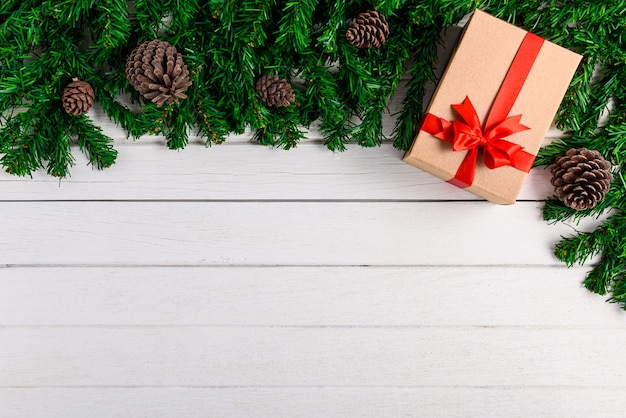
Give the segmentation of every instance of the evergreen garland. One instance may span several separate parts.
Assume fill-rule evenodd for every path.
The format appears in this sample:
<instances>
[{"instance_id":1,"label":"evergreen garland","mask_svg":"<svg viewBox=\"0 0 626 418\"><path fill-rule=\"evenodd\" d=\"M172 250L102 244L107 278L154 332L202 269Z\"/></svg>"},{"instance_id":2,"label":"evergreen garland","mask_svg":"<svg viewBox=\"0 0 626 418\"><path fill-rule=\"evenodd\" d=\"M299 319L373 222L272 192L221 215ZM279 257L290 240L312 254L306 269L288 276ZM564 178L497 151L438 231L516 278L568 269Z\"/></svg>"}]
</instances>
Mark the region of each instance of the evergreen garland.
<instances>
[{"instance_id":1,"label":"evergreen garland","mask_svg":"<svg viewBox=\"0 0 626 418\"><path fill-rule=\"evenodd\" d=\"M72 164L71 145L75 142L98 169L113 165L117 154L110 139L87 116L65 113L60 100L65 86L75 77L92 85L98 105L134 139L147 133L164 135L169 149L185 148L191 131L205 139L207 145L222 143L231 133L241 133L249 127L260 144L290 149L305 135L305 130L316 120L329 150L342 150L351 142L372 148L388 138L398 150L409 148L423 115L425 84L435 81L436 49L442 31L477 7L583 55L583 60L557 115L557 125L569 135L541 150L535 165L547 165L570 148L598 149L616 168L615 180L605 199L592 209L576 211L551 198L544 207L544 218L550 221L577 220L612 210L609 219L596 231L562 239L554 254L569 265L585 262L599 253L602 259L589 273L584 286L600 294L612 293L610 300L626 308L626 183L622 174L626 161L626 52L622 39L626 34L626 0L397 0L375 1L315 0L164 0L157 2L142 0L3 0L0 11L0 163L9 174L26 175L43 168L53 176L66 177ZM124 75L126 58L137 45L153 39L166 40L182 53L193 83L179 103L161 106L141 100ZM375 10L386 18L391 32L382 48L358 49L344 37L351 20L365 10ZM263 75L275 75L289 81L295 90L295 104L278 108L267 107L254 89L256 81ZM410 76L396 125L390 139L382 133L382 117L403 74ZM126 96L141 105L132 108L123 104Z\"/></svg>"}]
</instances>

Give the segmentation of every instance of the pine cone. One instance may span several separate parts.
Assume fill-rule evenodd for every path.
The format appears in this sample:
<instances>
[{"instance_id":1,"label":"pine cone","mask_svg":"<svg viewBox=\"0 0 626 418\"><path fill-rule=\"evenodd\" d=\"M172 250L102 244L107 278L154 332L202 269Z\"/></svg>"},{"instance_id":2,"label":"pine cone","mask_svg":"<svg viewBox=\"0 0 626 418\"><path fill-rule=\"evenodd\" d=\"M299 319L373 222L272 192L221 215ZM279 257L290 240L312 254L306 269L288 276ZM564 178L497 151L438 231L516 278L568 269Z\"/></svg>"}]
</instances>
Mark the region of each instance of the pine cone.
<instances>
[{"instance_id":1,"label":"pine cone","mask_svg":"<svg viewBox=\"0 0 626 418\"><path fill-rule=\"evenodd\" d=\"M89 110L94 103L95 95L93 90L89 83L80 80L76 77L74 77L71 82L65 88L62 95L62 103L63 107L68 114L79 115Z\"/></svg>"},{"instance_id":2,"label":"pine cone","mask_svg":"<svg viewBox=\"0 0 626 418\"><path fill-rule=\"evenodd\" d=\"M290 84L284 79L280 78L276 75L264 75L256 81L256 91L261 97L264 103L269 106L284 107L291 105L295 99L295 94Z\"/></svg>"},{"instance_id":3,"label":"pine cone","mask_svg":"<svg viewBox=\"0 0 626 418\"><path fill-rule=\"evenodd\" d=\"M189 77L189 72L184 62L181 54L177 52L176 48L167 42L156 40L142 43L132 51L126 63L126 75L131 85L145 98L162 107L163 103L172 104L177 102L188 97L184 93L191 84Z\"/></svg>"},{"instance_id":4,"label":"pine cone","mask_svg":"<svg viewBox=\"0 0 626 418\"><path fill-rule=\"evenodd\" d=\"M611 164L603 158L598 151L583 149L571 149L563 156L558 157L550 167L552 175L551 184L555 186L555 192L558 198L563 201L566 206L578 210L593 208L602 200L609 189L613 177L610 171Z\"/></svg>"},{"instance_id":5,"label":"pine cone","mask_svg":"<svg viewBox=\"0 0 626 418\"><path fill-rule=\"evenodd\" d=\"M385 43L390 34L389 26L385 17L376 11L369 10L361 13L356 17L355 21L351 24L346 33L346 37L349 43L359 48L379 48Z\"/></svg>"}]
</instances>

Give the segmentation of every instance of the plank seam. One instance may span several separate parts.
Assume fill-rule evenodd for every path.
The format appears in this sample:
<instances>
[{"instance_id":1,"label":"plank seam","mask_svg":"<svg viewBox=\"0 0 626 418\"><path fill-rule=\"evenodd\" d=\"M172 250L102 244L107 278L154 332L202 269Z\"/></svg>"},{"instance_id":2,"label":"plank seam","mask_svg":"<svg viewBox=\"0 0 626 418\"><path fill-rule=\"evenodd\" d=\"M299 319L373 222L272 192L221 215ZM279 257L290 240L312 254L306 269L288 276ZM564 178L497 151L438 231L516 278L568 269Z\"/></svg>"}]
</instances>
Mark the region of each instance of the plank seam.
<instances>
[{"instance_id":1,"label":"plank seam","mask_svg":"<svg viewBox=\"0 0 626 418\"><path fill-rule=\"evenodd\" d=\"M611 386L589 385L58 385L18 386L4 386L0 385L0 390L19 390L24 389L28 390L51 389L79 390L92 389L138 389L213 389L218 390L223 389L227 390L232 389L292 389L296 390L303 389L422 389L476 389L499 390L542 389L568 389L581 390L598 389L602 390L619 389L626 389L624 385Z\"/></svg>"},{"instance_id":2,"label":"plank seam","mask_svg":"<svg viewBox=\"0 0 626 418\"><path fill-rule=\"evenodd\" d=\"M358 268L381 269L391 269L395 268L402 269L456 269L461 268L482 269L486 268L535 269L583 270L587 271L596 264L590 263L584 266L576 265L569 267L562 263L553 264L444 264L322 264L220 264L216 263L206 264L122 264L118 263L106 264L76 264L26 263L22 264L12 263L0 264L0 269L18 269L73 268L79 268L90 269L94 268L133 269L153 268L176 269L184 268L195 269L208 269L239 268L243 269L260 268L268 269L281 268L342 268L347 269Z\"/></svg>"},{"instance_id":3,"label":"plank seam","mask_svg":"<svg viewBox=\"0 0 626 418\"><path fill-rule=\"evenodd\" d=\"M201 329L224 328L255 329L289 329L300 330L304 329L317 330L323 329L344 330L376 329L399 330L442 329L448 330L471 331L507 330L518 331L542 331L587 332L624 330L626 325L617 327L605 326L541 325L435 325L422 324L390 325L385 324L359 325L329 325L319 324L297 325L262 324L174 324L67 324L41 325L35 324L13 325L0 325L0 330L19 329L107 329L111 330L134 329Z\"/></svg>"}]
</instances>

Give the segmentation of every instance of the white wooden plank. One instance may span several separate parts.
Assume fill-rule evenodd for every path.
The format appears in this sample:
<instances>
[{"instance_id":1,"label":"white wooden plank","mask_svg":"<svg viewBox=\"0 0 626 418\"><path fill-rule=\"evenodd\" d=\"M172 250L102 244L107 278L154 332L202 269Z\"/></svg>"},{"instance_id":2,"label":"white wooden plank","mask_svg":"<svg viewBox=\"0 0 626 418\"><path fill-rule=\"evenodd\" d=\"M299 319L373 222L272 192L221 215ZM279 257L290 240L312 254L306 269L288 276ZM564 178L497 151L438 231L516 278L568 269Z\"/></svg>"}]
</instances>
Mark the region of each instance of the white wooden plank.
<instances>
[{"instance_id":1,"label":"white wooden plank","mask_svg":"<svg viewBox=\"0 0 626 418\"><path fill-rule=\"evenodd\" d=\"M623 387L623 349L626 337L613 329L584 328L422 327L211 327L4 327L0 329L1 387L130 386L360 386L364 385L387 386L562 386Z\"/></svg>"},{"instance_id":2,"label":"white wooden plank","mask_svg":"<svg viewBox=\"0 0 626 418\"><path fill-rule=\"evenodd\" d=\"M587 269L558 267L462 267L297 267L123 268L119 267L77 268L0 268L0 326L32 325L206 325L374 326L511 326L592 327L601 322L604 328L626 328L623 311L616 305L606 305L605 299L589 292L580 285Z\"/></svg>"},{"instance_id":3,"label":"white wooden plank","mask_svg":"<svg viewBox=\"0 0 626 418\"><path fill-rule=\"evenodd\" d=\"M411 388L365 387L209 388L176 387L172 388L88 388L0 389L0 414L5 418L46 417L134 418L143 417L159 418L254 417L311 417L337 418L354 417L448 417L471 418L584 417L618 417L626 408L624 387L582 387L419 387Z\"/></svg>"},{"instance_id":4,"label":"white wooden plank","mask_svg":"<svg viewBox=\"0 0 626 418\"><path fill-rule=\"evenodd\" d=\"M552 254L552 247L562 234L570 234L572 230L566 224L550 225L541 219L540 203L532 202L508 206L499 206L484 202L442 202L418 203L384 202L324 202L312 203L290 202L66 202L0 202L2 240L0 244L2 264L51 264L214 265L380 265L503 265L508 264L561 265Z\"/></svg>"},{"instance_id":5,"label":"white wooden plank","mask_svg":"<svg viewBox=\"0 0 626 418\"><path fill-rule=\"evenodd\" d=\"M344 153L332 153L319 144L303 144L296 149L287 151L246 144L225 144L207 149L190 147L177 153L164 147L152 145L126 144L117 147L119 151L118 162L112 167L103 171L94 170L82 160L72 169L71 177L60 181L41 172L35 173L32 179L0 173L0 200L105 200L118 199L149 200L196 199L257 200L280 199L333 199L352 200L356 199L421 200L478 200L479 198L401 161L402 153L389 144L370 150L351 145ZM518 200L542 200L553 194L553 187L549 184L550 172L542 168L535 168L531 172Z\"/></svg>"}]
</instances>

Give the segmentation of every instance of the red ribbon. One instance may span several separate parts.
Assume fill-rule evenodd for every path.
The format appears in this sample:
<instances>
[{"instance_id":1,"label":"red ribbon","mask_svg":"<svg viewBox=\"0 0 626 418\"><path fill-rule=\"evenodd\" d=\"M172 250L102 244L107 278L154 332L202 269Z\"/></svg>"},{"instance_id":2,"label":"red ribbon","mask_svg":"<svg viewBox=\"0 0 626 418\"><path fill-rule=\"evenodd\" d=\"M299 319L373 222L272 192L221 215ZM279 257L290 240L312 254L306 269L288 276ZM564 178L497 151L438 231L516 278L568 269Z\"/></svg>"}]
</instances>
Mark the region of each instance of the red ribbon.
<instances>
[{"instance_id":1,"label":"red ribbon","mask_svg":"<svg viewBox=\"0 0 626 418\"><path fill-rule=\"evenodd\" d=\"M536 35L527 33L492 104L484 129L470 100L467 96L462 104L453 104L452 108L456 110L460 118L451 122L430 113L427 114L420 129L440 139L451 143L453 151L468 151L453 179L448 182L462 188L469 187L473 182L479 150L483 149L483 161L486 167L492 169L508 165L527 172L531 169L535 156L523 150L521 145L502 139L517 132L530 129L520 123L521 115L507 117L515 102L541 48L544 40Z\"/></svg>"}]
</instances>

